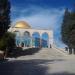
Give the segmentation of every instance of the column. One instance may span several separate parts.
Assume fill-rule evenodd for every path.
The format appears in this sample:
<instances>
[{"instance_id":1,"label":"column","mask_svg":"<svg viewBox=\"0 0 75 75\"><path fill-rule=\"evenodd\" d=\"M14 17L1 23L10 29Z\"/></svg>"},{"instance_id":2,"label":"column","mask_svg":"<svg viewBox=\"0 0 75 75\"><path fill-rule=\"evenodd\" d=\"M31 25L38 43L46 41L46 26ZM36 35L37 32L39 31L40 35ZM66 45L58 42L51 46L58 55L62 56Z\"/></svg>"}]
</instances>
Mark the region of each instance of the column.
<instances>
[{"instance_id":1,"label":"column","mask_svg":"<svg viewBox=\"0 0 75 75\"><path fill-rule=\"evenodd\" d=\"M21 42L20 40L19 47L21 47Z\"/></svg>"},{"instance_id":2,"label":"column","mask_svg":"<svg viewBox=\"0 0 75 75\"><path fill-rule=\"evenodd\" d=\"M32 47L32 36L31 38L30 41L31 39L30 44L31 49Z\"/></svg>"},{"instance_id":3,"label":"column","mask_svg":"<svg viewBox=\"0 0 75 75\"><path fill-rule=\"evenodd\" d=\"M42 34L40 34L40 49L42 46Z\"/></svg>"},{"instance_id":4,"label":"column","mask_svg":"<svg viewBox=\"0 0 75 75\"><path fill-rule=\"evenodd\" d=\"M48 48L50 48L51 40L50 35L47 36L49 36L48 43Z\"/></svg>"},{"instance_id":5,"label":"column","mask_svg":"<svg viewBox=\"0 0 75 75\"><path fill-rule=\"evenodd\" d=\"M48 44L48 48L50 48L50 43L51 45L50 40L50 39L49 37Z\"/></svg>"},{"instance_id":6,"label":"column","mask_svg":"<svg viewBox=\"0 0 75 75\"><path fill-rule=\"evenodd\" d=\"M20 40L19 47L23 47L21 46L22 44L22 33L20 31L19 40Z\"/></svg>"},{"instance_id":7,"label":"column","mask_svg":"<svg viewBox=\"0 0 75 75\"><path fill-rule=\"evenodd\" d=\"M24 48L25 46L25 40L24 42Z\"/></svg>"},{"instance_id":8,"label":"column","mask_svg":"<svg viewBox=\"0 0 75 75\"><path fill-rule=\"evenodd\" d=\"M42 42L40 37L40 49L42 47L41 44Z\"/></svg>"}]
</instances>

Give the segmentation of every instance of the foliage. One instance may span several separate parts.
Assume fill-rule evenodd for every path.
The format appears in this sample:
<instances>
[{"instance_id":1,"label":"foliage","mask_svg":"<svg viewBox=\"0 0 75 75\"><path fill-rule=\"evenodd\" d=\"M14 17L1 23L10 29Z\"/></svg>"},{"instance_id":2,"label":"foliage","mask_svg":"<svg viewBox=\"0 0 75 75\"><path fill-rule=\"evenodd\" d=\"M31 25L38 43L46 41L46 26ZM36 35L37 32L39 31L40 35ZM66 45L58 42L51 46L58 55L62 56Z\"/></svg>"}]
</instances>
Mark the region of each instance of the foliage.
<instances>
[{"instance_id":1,"label":"foliage","mask_svg":"<svg viewBox=\"0 0 75 75\"><path fill-rule=\"evenodd\" d=\"M75 12L69 12L66 8L65 12L62 25L61 28L62 41L68 46L74 48L75 46Z\"/></svg>"},{"instance_id":2,"label":"foliage","mask_svg":"<svg viewBox=\"0 0 75 75\"><path fill-rule=\"evenodd\" d=\"M61 28L62 40L65 44L68 44L68 30L69 32L68 28L68 24L70 23L68 23L70 12L69 14L68 9L66 9L64 14L63 21Z\"/></svg>"},{"instance_id":3,"label":"foliage","mask_svg":"<svg viewBox=\"0 0 75 75\"><path fill-rule=\"evenodd\" d=\"M9 0L0 0L0 39L2 37L9 27L10 23L10 4Z\"/></svg>"},{"instance_id":4,"label":"foliage","mask_svg":"<svg viewBox=\"0 0 75 75\"><path fill-rule=\"evenodd\" d=\"M9 49L15 47L15 34L8 32L6 33L5 34L1 40L0 41L0 50L6 50L7 47Z\"/></svg>"}]
</instances>

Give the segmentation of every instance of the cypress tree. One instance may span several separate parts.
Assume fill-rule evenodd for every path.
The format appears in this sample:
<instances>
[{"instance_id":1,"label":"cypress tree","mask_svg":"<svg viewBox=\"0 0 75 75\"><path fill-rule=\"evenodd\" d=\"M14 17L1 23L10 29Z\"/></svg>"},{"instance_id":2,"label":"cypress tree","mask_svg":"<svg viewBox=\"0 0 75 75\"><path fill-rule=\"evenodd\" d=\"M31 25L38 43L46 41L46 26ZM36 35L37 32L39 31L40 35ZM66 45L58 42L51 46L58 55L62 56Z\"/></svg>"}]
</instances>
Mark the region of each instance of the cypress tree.
<instances>
[{"instance_id":1,"label":"cypress tree","mask_svg":"<svg viewBox=\"0 0 75 75\"><path fill-rule=\"evenodd\" d=\"M68 10L66 10L64 15L63 22L61 28L62 41L69 47L69 53L72 53L72 48L75 49L75 12L74 11L68 12Z\"/></svg>"},{"instance_id":2,"label":"cypress tree","mask_svg":"<svg viewBox=\"0 0 75 75\"><path fill-rule=\"evenodd\" d=\"M8 29L10 24L10 4L9 0L0 0L0 38L4 35L5 31L6 33Z\"/></svg>"},{"instance_id":3,"label":"cypress tree","mask_svg":"<svg viewBox=\"0 0 75 75\"><path fill-rule=\"evenodd\" d=\"M70 11L69 13L68 9L66 9L64 14L63 21L61 28L61 32L62 40L67 46L69 44L68 39L68 32L69 32L68 28L70 20Z\"/></svg>"}]
</instances>

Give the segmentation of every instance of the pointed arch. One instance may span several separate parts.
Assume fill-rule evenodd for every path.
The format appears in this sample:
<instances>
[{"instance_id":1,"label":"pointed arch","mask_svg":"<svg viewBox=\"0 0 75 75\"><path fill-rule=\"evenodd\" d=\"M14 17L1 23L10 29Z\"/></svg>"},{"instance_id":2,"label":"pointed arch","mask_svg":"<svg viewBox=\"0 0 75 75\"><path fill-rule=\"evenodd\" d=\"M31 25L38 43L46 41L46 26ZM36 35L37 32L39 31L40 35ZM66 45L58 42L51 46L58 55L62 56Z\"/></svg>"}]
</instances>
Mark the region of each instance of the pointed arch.
<instances>
[{"instance_id":1,"label":"pointed arch","mask_svg":"<svg viewBox=\"0 0 75 75\"><path fill-rule=\"evenodd\" d=\"M37 32L33 32L32 37L33 38L32 43L34 47L40 47L40 34Z\"/></svg>"},{"instance_id":2,"label":"pointed arch","mask_svg":"<svg viewBox=\"0 0 75 75\"><path fill-rule=\"evenodd\" d=\"M15 42L17 47L21 46L20 45L21 40L20 39L20 32L18 31L14 31L14 32L16 36L15 39L17 40Z\"/></svg>"},{"instance_id":3,"label":"pointed arch","mask_svg":"<svg viewBox=\"0 0 75 75\"><path fill-rule=\"evenodd\" d=\"M30 33L27 31L25 31L24 34L22 43L23 43L25 47L30 47L30 40L31 42Z\"/></svg>"},{"instance_id":4,"label":"pointed arch","mask_svg":"<svg viewBox=\"0 0 75 75\"><path fill-rule=\"evenodd\" d=\"M49 37L48 33L44 32L42 35L42 43L41 41L42 47L48 47Z\"/></svg>"}]
</instances>

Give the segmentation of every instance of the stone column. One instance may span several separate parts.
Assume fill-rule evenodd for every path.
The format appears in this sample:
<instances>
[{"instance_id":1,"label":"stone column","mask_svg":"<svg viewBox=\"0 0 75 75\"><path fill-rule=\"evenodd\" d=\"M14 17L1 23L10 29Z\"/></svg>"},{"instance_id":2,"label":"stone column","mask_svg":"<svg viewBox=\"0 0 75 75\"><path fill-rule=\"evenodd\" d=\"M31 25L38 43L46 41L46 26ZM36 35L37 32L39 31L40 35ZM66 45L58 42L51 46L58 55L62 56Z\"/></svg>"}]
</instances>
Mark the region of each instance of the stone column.
<instances>
[{"instance_id":1,"label":"stone column","mask_svg":"<svg viewBox=\"0 0 75 75\"><path fill-rule=\"evenodd\" d=\"M24 48L25 46L25 41L24 43Z\"/></svg>"},{"instance_id":2,"label":"stone column","mask_svg":"<svg viewBox=\"0 0 75 75\"><path fill-rule=\"evenodd\" d=\"M20 45L22 45L22 41L23 33L21 31L19 36L20 38L20 42L19 47L23 47Z\"/></svg>"},{"instance_id":3,"label":"stone column","mask_svg":"<svg viewBox=\"0 0 75 75\"><path fill-rule=\"evenodd\" d=\"M20 40L19 47L21 47L21 42Z\"/></svg>"},{"instance_id":4,"label":"stone column","mask_svg":"<svg viewBox=\"0 0 75 75\"><path fill-rule=\"evenodd\" d=\"M40 37L40 49L42 46L42 40L41 42L42 39Z\"/></svg>"},{"instance_id":5,"label":"stone column","mask_svg":"<svg viewBox=\"0 0 75 75\"><path fill-rule=\"evenodd\" d=\"M42 34L40 34L40 49L42 46Z\"/></svg>"},{"instance_id":6,"label":"stone column","mask_svg":"<svg viewBox=\"0 0 75 75\"><path fill-rule=\"evenodd\" d=\"M50 36L49 34L48 44L48 48L50 48L52 45L52 41Z\"/></svg>"},{"instance_id":7,"label":"stone column","mask_svg":"<svg viewBox=\"0 0 75 75\"><path fill-rule=\"evenodd\" d=\"M47 42L48 44L48 48L50 48L50 37Z\"/></svg>"},{"instance_id":8,"label":"stone column","mask_svg":"<svg viewBox=\"0 0 75 75\"><path fill-rule=\"evenodd\" d=\"M32 44L32 36L31 38L30 41L31 39L30 44L31 49L33 45Z\"/></svg>"},{"instance_id":9,"label":"stone column","mask_svg":"<svg viewBox=\"0 0 75 75\"><path fill-rule=\"evenodd\" d=\"M32 42L33 44L33 40L32 36L33 32L31 30L30 32L30 47L32 48L33 47Z\"/></svg>"}]
</instances>

